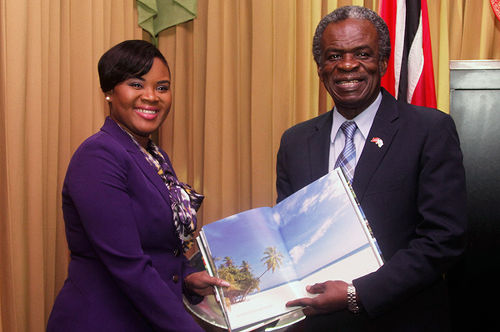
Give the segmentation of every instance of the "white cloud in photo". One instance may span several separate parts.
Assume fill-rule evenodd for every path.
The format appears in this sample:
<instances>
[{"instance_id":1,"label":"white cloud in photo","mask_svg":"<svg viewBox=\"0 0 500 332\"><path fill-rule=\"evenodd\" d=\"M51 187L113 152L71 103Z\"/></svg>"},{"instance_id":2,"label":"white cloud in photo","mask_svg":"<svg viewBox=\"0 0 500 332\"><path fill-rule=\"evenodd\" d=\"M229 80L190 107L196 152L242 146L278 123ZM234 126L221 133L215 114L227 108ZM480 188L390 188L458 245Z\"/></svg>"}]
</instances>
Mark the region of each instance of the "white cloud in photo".
<instances>
[{"instance_id":1,"label":"white cloud in photo","mask_svg":"<svg viewBox=\"0 0 500 332\"><path fill-rule=\"evenodd\" d=\"M291 258L295 265L297 263L303 255L306 247L305 243L300 245L298 245L291 249L289 253Z\"/></svg>"},{"instance_id":2,"label":"white cloud in photo","mask_svg":"<svg viewBox=\"0 0 500 332\"><path fill-rule=\"evenodd\" d=\"M316 194L316 195L311 196L304 200L299 211L299 213L303 213L309 210L313 205L318 203L318 197L322 196L320 194Z\"/></svg>"},{"instance_id":3,"label":"white cloud in photo","mask_svg":"<svg viewBox=\"0 0 500 332\"><path fill-rule=\"evenodd\" d=\"M273 219L278 227L280 226L281 222L281 215L279 213L275 212L273 214Z\"/></svg>"},{"instance_id":4,"label":"white cloud in photo","mask_svg":"<svg viewBox=\"0 0 500 332\"><path fill-rule=\"evenodd\" d=\"M316 230L307 243L298 245L290 250L290 255L294 263L297 264L304 254L305 250L319 240L324 236L328 229L334 222L334 218L332 217L327 219L326 219L324 223Z\"/></svg>"}]
</instances>

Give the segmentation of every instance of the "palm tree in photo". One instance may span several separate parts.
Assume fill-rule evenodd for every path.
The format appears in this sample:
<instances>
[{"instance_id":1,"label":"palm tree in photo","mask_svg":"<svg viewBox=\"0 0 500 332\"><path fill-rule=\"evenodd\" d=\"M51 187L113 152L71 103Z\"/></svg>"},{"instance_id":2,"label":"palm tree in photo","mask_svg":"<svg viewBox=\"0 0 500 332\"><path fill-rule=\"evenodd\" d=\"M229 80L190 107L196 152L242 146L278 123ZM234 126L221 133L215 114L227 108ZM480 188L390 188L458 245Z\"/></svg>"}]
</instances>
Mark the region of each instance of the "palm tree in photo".
<instances>
[{"instance_id":1,"label":"palm tree in photo","mask_svg":"<svg viewBox=\"0 0 500 332\"><path fill-rule=\"evenodd\" d=\"M234 265L233 262L232 258L228 256L227 256L225 257L224 258L223 263L226 267L230 267Z\"/></svg>"},{"instance_id":2,"label":"palm tree in photo","mask_svg":"<svg viewBox=\"0 0 500 332\"><path fill-rule=\"evenodd\" d=\"M282 263L283 255L274 247L267 247L264 252L261 260L267 268L258 278L252 280L250 285L245 291L243 295L243 302L251 291L255 289L259 289L260 280L263 275L270 270L274 273L275 270L280 268Z\"/></svg>"},{"instance_id":3,"label":"palm tree in photo","mask_svg":"<svg viewBox=\"0 0 500 332\"><path fill-rule=\"evenodd\" d=\"M243 260L241 264L241 269L239 269L243 272L250 272L250 266L248 262L244 260Z\"/></svg>"},{"instance_id":4,"label":"palm tree in photo","mask_svg":"<svg viewBox=\"0 0 500 332\"><path fill-rule=\"evenodd\" d=\"M282 263L283 255L275 248L277 247L267 247L264 252L264 256L261 260L267 268L257 279L260 279L264 274L270 270L274 273L275 270L280 268L280 267Z\"/></svg>"}]
</instances>

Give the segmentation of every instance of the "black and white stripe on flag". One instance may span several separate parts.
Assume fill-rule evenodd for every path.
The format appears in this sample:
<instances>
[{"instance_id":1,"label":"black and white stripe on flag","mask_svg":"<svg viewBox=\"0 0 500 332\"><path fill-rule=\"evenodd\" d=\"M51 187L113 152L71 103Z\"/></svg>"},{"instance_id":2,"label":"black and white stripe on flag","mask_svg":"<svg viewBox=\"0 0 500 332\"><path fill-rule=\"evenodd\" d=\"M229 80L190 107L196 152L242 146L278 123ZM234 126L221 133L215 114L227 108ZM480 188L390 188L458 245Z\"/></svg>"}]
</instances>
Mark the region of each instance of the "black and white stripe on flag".
<instances>
[{"instance_id":1,"label":"black and white stripe on flag","mask_svg":"<svg viewBox=\"0 0 500 332\"><path fill-rule=\"evenodd\" d=\"M387 23L391 37L392 52L387 73L382 80L382 85L397 98L413 104L436 107L434 81L432 63L432 57L426 0L381 0L379 12L381 16Z\"/></svg>"}]
</instances>

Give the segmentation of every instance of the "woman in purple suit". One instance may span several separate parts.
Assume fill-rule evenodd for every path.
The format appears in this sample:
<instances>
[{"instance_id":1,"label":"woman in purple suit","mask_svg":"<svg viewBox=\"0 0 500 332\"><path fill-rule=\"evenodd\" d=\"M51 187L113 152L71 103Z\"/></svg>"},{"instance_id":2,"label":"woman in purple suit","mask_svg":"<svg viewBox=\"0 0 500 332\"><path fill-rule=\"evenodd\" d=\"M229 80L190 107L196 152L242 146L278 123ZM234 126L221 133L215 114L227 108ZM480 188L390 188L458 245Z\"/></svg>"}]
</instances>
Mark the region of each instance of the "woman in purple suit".
<instances>
[{"instance_id":1,"label":"woman in purple suit","mask_svg":"<svg viewBox=\"0 0 500 332\"><path fill-rule=\"evenodd\" d=\"M203 197L187 185L178 181L168 157L150 138L151 133L158 129L168 114L172 101L170 69L164 57L151 43L138 40L129 40L114 46L101 57L98 66L100 83L110 110L110 115L99 132L90 137L77 149L69 165L63 187L63 209L68 246L71 253L67 279L56 300L48 322L47 331L121 331L202 331L183 306L182 293L194 304L212 291L212 285L228 286L227 282L191 268L183 254L192 241L191 237L196 227L196 214Z\"/></svg>"}]
</instances>

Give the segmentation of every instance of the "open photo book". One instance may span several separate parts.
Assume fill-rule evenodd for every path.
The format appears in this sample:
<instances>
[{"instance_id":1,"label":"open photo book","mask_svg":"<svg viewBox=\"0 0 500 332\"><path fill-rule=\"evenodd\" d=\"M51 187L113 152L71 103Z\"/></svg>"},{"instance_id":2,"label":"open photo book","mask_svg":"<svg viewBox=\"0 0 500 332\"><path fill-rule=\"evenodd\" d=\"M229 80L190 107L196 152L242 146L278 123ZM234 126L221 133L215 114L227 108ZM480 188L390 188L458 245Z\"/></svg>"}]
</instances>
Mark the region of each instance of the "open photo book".
<instances>
[{"instance_id":1,"label":"open photo book","mask_svg":"<svg viewBox=\"0 0 500 332\"><path fill-rule=\"evenodd\" d=\"M284 317L301 318L300 308L286 308L286 302L297 298L315 296L306 292L305 286L329 280L342 280L349 282L356 278L377 270L383 263L379 248L351 187L340 169L336 169L288 197L273 207L261 207L242 212L203 226L197 241L204 264L209 274L226 280L231 283L231 288L216 288L217 304L220 308L219 326L232 331L241 331L253 329Z\"/></svg>"}]
</instances>

